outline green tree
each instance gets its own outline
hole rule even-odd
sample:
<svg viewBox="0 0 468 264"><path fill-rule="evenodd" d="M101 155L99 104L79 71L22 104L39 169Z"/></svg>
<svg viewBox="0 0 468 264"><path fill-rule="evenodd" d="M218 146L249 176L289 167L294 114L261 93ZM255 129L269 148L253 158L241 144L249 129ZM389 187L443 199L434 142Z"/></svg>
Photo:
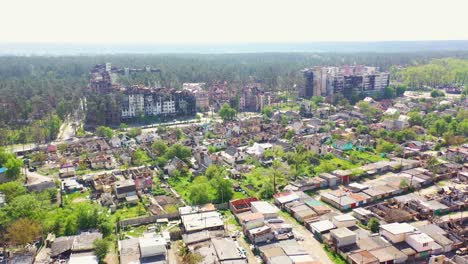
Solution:
<svg viewBox="0 0 468 264"><path fill-rule="evenodd" d="M146 151L141 148L137 148L134 152L132 156L132 163L137 166L139 166L143 165L147 163L151 160L148 155Z"/></svg>
<svg viewBox="0 0 468 264"><path fill-rule="evenodd" d="M142 134L142 132L141 128L131 128L128 133L129 136L133 138L134 138Z"/></svg>
<svg viewBox="0 0 468 264"><path fill-rule="evenodd" d="M94 250L94 251L99 261L99 263L105 263L104 260L109 250L109 242L104 239L97 239L93 242Z"/></svg>
<svg viewBox="0 0 468 264"><path fill-rule="evenodd" d="M391 99L395 97L396 96L396 92L394 87L390 86L389 86L384 90L383 97L385 99Z"/></svg>
<svg viewBox="0 0 468 264"><path fill-rule="evenodd" d="M31 160L36 163L42 164L43 163L47 160L47 154L44 152L36 152L32 154Z"/></svg>
<svg viewBox="0 0 468 264"><path fill-rule="evenodd" d="M200 204L204 204L210 202L211 198L209 192L209 184L205 177L201 176L200 177L196 177L198 178L202 177L206 179L202 180L198 180L201 182L194 183L189 187L188 192L188 196L192 204L196 205Z"/></svg>
<svg viewBox="0 0 468 264"><path fill-rule="evenodd" d="M262 115L263 115L268 118L271 118L273 115L274 111L272 107L270 106L265 106L261 111Z"/></svg>
<svg viewBox="0 0 468 264"><path fill-rule="evenodd" d="M356 132L360 134L369 134L370 130L368 126L360 125L358 125L356 129Z"/></svg>
<svg viewBox="0 0 468 264"><path fill-rule="evenodd" d="M456 134L466 137L468 137L468 119L466 119L459 123L458 124L456 130Z"/></svg>
<svg viewBox="0 0 468 264"><path fill-rule="evenodd" d="M21 169L23 166L23 162L21 159L15 158L9 158L4 165L5 168L7 168L6 175L11 179L15 179L20 175Z"/></svg>
<svg viewBox="0 0 468 264"><path fill-rule="evenodd" d="M285 139L289 139L288 140L292 139L292 138L295 134L294 130L291 130L291 129L287 131L285 135Z"/></svg>
<svg viewBox="0 0 468 264"><path fill-rule="evenodd" d="M226 170L222 167L212 164L206 169L205 173L205 177L210 180L216 178L216 177L220 177L224 178L227 174Z"/></svg>
<svg viewBox="0 0 468 264"><path fill-rule="evenodd" d="M168 149L168 147L165 141L160 139L159 139L155 141L154 141L151 146L151 149L155 155L160 156L164 155Z"/></svg>
<svg viewBox="0 0 468 264"><path fill-rule="evenodd" d="M26 189L23 184L17 181L13 181L1 184L0 185L0 192L4 194L6 199L7 203L11 202L15 197L26 194Z"/></svg>
<svg viewBox="0 0 468 264"><path fill-rule="evenodd" d="M31 220L36 220L38 221L44 218L47 209L49 209L50 201L39 200L37 196L33 194L24 194L26 195L21 195L14 198L12 200L5 209L8 212L11 219L27 218Z"/></svg>
<svg viewBox="0 0 468 264"><path fill-rule="evenodd" d="M65 101L60 101L56 108L57 115L58 115L61 120L64 120L69 110Z"/></svg>
<svg viewBox="0 0 468 264"><path fill-rule="evenodd" d="M190 148L177 143L177 144L172 145L167 151L165 157L169 160L175 157L177 157L182 160L187 161L188 161L188 158L191 157L192 153Z"/></svg>
<svg viewBox="0 0 468 264"><path fill-rule="evenodd" d="M433 89L430 94L432 98L433 96L433 98L440 97L445 97L445 93L443 91L435 89Z"/></svg>
<svg viewBox="0 0 468 264"><path fill-rule="evenodd" d="M373 217L369 219L368 225L367 225L369 229L370 229L372 233L378 233L380 228L380 223L378 219L374 217Z"/></svg>
<svg viewBox="0 0 468 264"><path fill-rule="evenodd" d="M228 201L233 197L234 193L232 184L230 180L226 179L220 175L219 175L215 177L209 181L215 190L215 197L216 201L223 203Z"/></svg>
<svg viewBox="0 0 468 264"><path fill-rule="evenodd" d="M408 113L409 121L410 126L416 126L414 125L422 126L423 124L423 119L420 113L415 111L414 112L410 112Z"/></svg>
<svg viewBox="0 0 468 264"><path fill-rule="evenodd" d="M121 123L119 126L119 129L122 131L126 130L128 127L129 126L125 123Z"/></svg>
<svg viewBox="0 0 468 264"><path fill-rule="evenodd" d="M379 139L378 142L376 149L377 152L382 153L390 153L394 150L396 146L393 144L389 142L382 139Z"/></svg>
<svg viewBox="0 0 468 264"><path fill-rule="evenodd" d="M275 192L274 190L274 186L272 182L268 181L267 181L262 184L262 185L259 193L261 198L265 199L269 199L272 198L272 197Z"/></svg>
<svg viewBox="0 0 468 264"><path fill-rule="evenodd" d="M380 110L374 107L368 102L364 101L360 101L355 105L359 107L360 111L364 114L369 118L376 118L377 116L380 112Z"/></svg>
<svg viewBox="0 0 468 264"><path fill-rule="evenodd" d="M442 136L447 130L447 126L448 126L447 122L443 119L439 119L433 123L429 130L429 133L435 136Z"/></svg>
<svg viewBox="0 0 468 264"><path fill-rule="evenodd" d="M223 105L219 111L219 114L221 118L225 121L233 120L237 113L237 111L229 106L227 103L223 104Z"/></svg>
<svg viewBox="0 0 468 264"><path fill-rule="evenodd" d="M33 242L38 239L41 235L42 229L39 223L35 221L29 219L23 218L17 220L12 224L8 227L6 236L9 240L11 244L16 245L25 246L29 243Z"/></svg>
<svg viewBox="0 0 468 264"><path fill-rule="evenodd" d="M104 138L111 139L113 137L114 133L114 132L111 128L104 126L98 126L96 130L96 134L101 137L106 137Z"/></svg>

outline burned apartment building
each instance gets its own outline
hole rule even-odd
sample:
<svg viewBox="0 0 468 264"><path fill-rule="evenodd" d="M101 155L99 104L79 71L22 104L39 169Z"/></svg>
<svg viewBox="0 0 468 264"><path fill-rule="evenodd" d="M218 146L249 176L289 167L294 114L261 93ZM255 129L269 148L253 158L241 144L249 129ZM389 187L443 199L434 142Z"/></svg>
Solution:
<svg viewBox="0 0 468 264"><path fill-rule="evenodd" d="M190 115L196 113L196 100L193 94L189 91L185 90L181 90L161 88L153 88L142 86L132 86L126 88L123 92L124 95L121 106L121 113L122 119L129 119L144 116L162 116Z"/></svg>
<svg viewBox="0 0 468 264"><path fill-rule="evenodd" d="M249 84L244 86L242 90L240 95L239 106L239 111L256 112L261 111L264 107L271 104L271 97L270 93L265 91L259 84Z"/></svg>
<svg viewBox="0 0 468 264"><path fill-rule="evenodd" d="M148 117L188 116L196 114L196 98L193 92L187 89L178 90L171 88L166 88L152 87L141 85L125 86L115 81L114 76L121 74L127 75L131 73L145 72L160 73L160 69L154 69L148 66L143 69L129 68L113 68L109 62L104 65L97 65L92 69L90 82L88 88L88 99L90 99L87 105L87 112L92 114L87 115L87 125L91 126L106 125L116 125L122 121L135 118Z"/></svg>
<svg viewBox="0 0 468 264"><path fill-rule="evenodd" d="M209 93L205 88L205 83L183 83L183 89L191 92L194 94L196 101L196 105L197 109L202 110L208 110L210 106L209 101Z"/></svg>
<svg viewBox="0 0 468 264"><path fill-rule="evenodd" d="M302 70L305 80L305 85L300 93L302 97L309 98L313 96L321 96L333 99L334 95L339 94L343 95L346 98L352 98L359 95L378 97L383 93L384 89L388 87L389 83L389 72L380 72L377 67L372 67L360 65L355 65L353 66L331 67L319 67L309 68Z"/></svg>

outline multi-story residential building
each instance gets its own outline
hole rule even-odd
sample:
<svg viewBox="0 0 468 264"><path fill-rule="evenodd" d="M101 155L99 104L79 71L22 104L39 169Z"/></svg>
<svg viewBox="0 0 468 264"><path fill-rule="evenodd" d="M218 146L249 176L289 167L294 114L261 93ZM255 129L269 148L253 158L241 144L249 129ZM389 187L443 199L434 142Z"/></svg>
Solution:
<svg viewBox="0 0 468 264"><path fill-rule="evenodd" d="M331 67L315 67L302 70L305 80L304 90L300 93L304 97L309 98L312 96L331 96L338 94L342 94L346 99L356 95L377 96L381 95L383 91L389 84L389 72L380 72L376 67L372 67L359 65L353 66Z"/></svg>
<svg viewBox="0 0 468 264"><path fill-rule="evenodd" d="M210 106L209 101L209 93L205 88L205 83L184 83L183 85L183 89L191 92L194 94L196 101L196 105L197 109L203 110L207 110Z"/></svg>
<svg viewBox="0 0 468 264"><path fill-rule="evenodd" d="M257 84L252 84L245 86L242 90L240 98L239 107L241 111L246 111L255 112L260 111L267 105L271 104L271 97L270 93L266 92Z"/></svg>
<svg viewBox="0 0 468 264"><path fill-rule="evenodd" d="M120 119L128 119L145 116L159 116L192 115L196 113L196 108L197 98L190 89L178 90L174 89L149 87L140 85L128 86L124 86L117 83L113 83L112 79L112 75L133 72L159 72L159 69L152 69L148 66L144 69L131 69L127 68L123 69L112 67L108 62L104 65L98 65L92 70L89 88L91 92L103 94L118 94L118 109L120 109ZM208 101L208 94L206 98L202 105L206 105Z"/></svg>
<svg viewBox="0 0 468 264"><path fill-rule="evenodd" d="M122 119L144 116L173 115L184 115L196 113L196 100L194 95L190 91L184 90L167 89L161 88L135 87L129 87L124 92L122 104Z"/></svg>

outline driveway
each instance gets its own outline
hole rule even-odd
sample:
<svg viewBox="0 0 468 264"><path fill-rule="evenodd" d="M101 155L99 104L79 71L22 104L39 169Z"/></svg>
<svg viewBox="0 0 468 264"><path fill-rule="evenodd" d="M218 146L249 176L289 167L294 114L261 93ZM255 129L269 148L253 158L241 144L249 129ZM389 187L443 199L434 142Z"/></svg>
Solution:
<svg viewBox="0 0 468 264"><path fill-rule="evenodd" d="M284 211L281 215L286 222L290 223L293 227L293 229L296 234L304 239L303 241L298 241L299 244L302 245L309 255L313 257L315 260L320 262L324 264L334 264L325 252L323 248L322 244L315 239L310 231L306 229L303 225L299 224L296 220L286 213Z"/></svg>

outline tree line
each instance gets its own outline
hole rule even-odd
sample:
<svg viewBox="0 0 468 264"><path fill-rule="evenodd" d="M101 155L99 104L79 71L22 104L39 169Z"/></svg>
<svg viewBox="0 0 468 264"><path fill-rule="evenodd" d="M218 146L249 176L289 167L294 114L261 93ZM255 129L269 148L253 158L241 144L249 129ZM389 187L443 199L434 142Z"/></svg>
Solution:
<svg viewBox="0 0 468 264"><path fill-rule="evenodd" d="M56 116L63 121L79 104L80 100L85 94L90 70L94 65L111 62L113 66L143 68L148 65L161 70L161 74L149 73L133 73L128 76L119 75L118 81L125 84L157 85L174 88L180 88L184 82L206 82L208 87L215 82L226 82L229 89L237 90L247 83L254 81L260 83L266 90L297 92L297 88L303 86L303 77L300 70L306 67L325 65L363 64L377 66L384 70L400 71L390 67L396 65L402 66L415 65L402 70L398 78L415 86L429 85L439 85L453 82L463 85L466 80L466 60L459 60L468 58L468 52L447 51L443 52L386 53L266 53L244 54L182 54L130 55L73 56L51 57L38 56L28 57L10 56L0 57L0 135L8 135L0 138L0 145L51 140L56 136L55 130L45 124ZM93 113L89 120L104 125L115 123L119 116L116 106L119 102L119 98L105 98L89 100L88 111ZM458 59L441 59L446 57L452 57ZM419 66L428 62L430 66ZM116 113L109 116L104 113ZM35 137L29 135L36 132Z"/></svg>

